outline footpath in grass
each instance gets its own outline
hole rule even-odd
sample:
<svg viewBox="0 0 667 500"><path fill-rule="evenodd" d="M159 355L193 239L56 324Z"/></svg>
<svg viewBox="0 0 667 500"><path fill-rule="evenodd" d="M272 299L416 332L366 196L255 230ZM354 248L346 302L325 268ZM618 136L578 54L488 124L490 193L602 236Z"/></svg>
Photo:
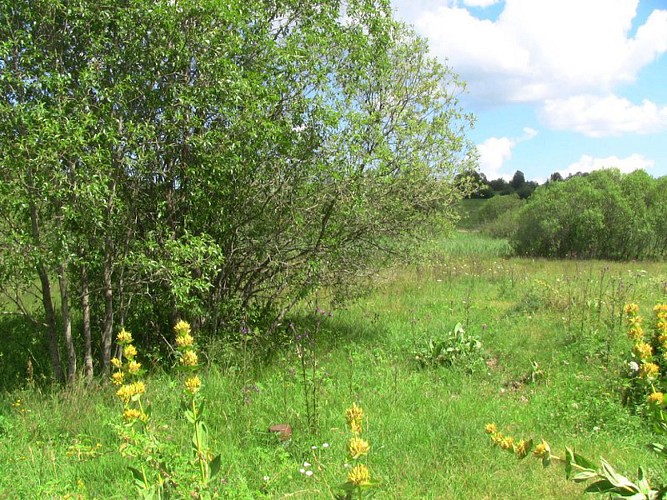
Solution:
<svg viewBox="0 0 667 500"><path fill-rule="evenodd" d="M208 349L208 366L200 372L210 450L220 457L220 470L212 487L228 498L334 498L357 462L350 458L347 411L355 402L364 412L362 437L371 447L364 457L377 498L575 498L583 496L583 486L565 480L562 466L545 469L530 457L521 462L491 444L484 426L491 422L517 438L547 439L555 453L569 446L595 460L601 456L632 478L641 464L655 482L666 482L665 460L646 448L647 443L658 440L640 414L633 415L621 403L624 370L631 345L622 323L622 305L631 301L646 307L667 299L667 274L661 264L555 261L509 258L506 242L486 239L472 233L460 233L453 238L432 244L420 266L390 270L377 277L375 291L358 301L322 314L307 306L269 359L259 362L248 352L236 352L219 343ZM90 387L79 386L65 391L27 388L3 394L0 409L0 498L130 498L136 496L130 467L142 461L122 456L117 429L124 409L110 383ZM190 424L183 417L181 379L156 370L144 376L146 391L141 398L150 409L156 437L175 465L185 470L192 460ZM288 423L293 431L287 440L267 431L272 424Z"/></svg>

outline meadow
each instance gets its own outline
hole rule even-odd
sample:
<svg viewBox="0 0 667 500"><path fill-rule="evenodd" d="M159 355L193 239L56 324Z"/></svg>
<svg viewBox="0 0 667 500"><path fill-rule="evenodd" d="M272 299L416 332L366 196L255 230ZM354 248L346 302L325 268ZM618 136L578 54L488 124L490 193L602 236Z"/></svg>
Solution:
<svg viewBox="0 0 667 500"><path fill-rule="evenodd" d="M621 403L632 346L623 321L623 305L633 301L648 311L657 302L667 303L667 271L662 263L525 259L513 257L507 243L464 230L426 245L419 265L392 268L374 277L374 290L349 304L328 304L325 298L303 304L291 327L275 338L272 349L257 352L261 331L250 332L242 348L202 339L201 391L208 430L208 448L219 457L220 471L210 486L222 498L335 498L351 467L345 413L355 402L364 412L363 437L371 446L365 461L370 470L375 498L582 498L584 486L566 480L561 465L545 468L529 456L524 462L492 445L484 427L491 422L512 436L547 440L557 455L567 446L593 459L603 457L632 479L643 464L652 483L667 483L665 460L645 446L658 438L641 411L632 411ZM129 466L136 466L136 460L122 455L118 429L122 424L123 405L116 396L117 387L108 382L78 383L68 389L46 388L27 380L21 388L4 391L0 408L0 498L133 498L136 492ZM182 411L182 377L169 371L169 360L155 361L143 377L146 388L142 401L150 407L155 437L183 468L191 461L189 424ZM292 434L286 441L268 430L271 424L289 423ZM137 358L150 366L140 351Z"/></svg>

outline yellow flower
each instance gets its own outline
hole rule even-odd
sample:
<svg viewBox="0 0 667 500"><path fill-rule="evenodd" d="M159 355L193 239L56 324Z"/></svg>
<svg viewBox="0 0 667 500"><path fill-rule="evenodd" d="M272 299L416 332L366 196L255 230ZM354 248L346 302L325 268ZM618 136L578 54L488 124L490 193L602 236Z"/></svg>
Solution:
<svg viewBox="0 0 667 500"><path fill-rule="evenodd" d="M662 334L667 334L667 319L659 319L656 324L656 332L662 332Z"/></svg>
<svg viewBox="0 0 667 500"><path fill-rule="evenodd" d="M643 320L641 316L631 316L633 317L629 317L627 321L630 326L640 326Z"/></svg>
<svg viewBox="0 0 667 500"><path fill-rule="evenodd" d="M628 336L633 340L637 341L641 340L644 336L644 332L641 326L637 325L631 327L628 331Z"/></svg>
<svg viewBox="0 0 667 500"><path fill-rule="evenodd" d="M503 441L505 439L504 435L500 432L498 432L491 435L491 439L494 444L500 446L500 445Z"/></svg>
<svg viewBox="0 0 667 500"><path fill-rule="evenodd" d="M498 431L497 427L495 423L487 423L485 427L485 432L489 434L494 434L498 432Z"/></svg>
<svg viewBox="0 0 667 500"><path fill-rule="evenodd" d="M134 383L121 386L118 390L116 394L123 402L127 404L135 395L141 394L145 393L145 384L140 381Z"/></svg>
<svg viewBox="0 0 667 500"><path fill-rule="evenodd" d="M529 448L529 442L526 441L522 439L518 443L513 446L513 448L515 455L519 458L524 458L528 454Z"/></svg>
<svg viewBox="0 0 667 500"><path fill-rule="evenodd" d="M354 403L353 403L352 407L346 410L346 418L347 422L350 427L351 431L356 434L360 434L362 430L363 414L363 410Z"/></svg>
<svg viewBox="0 0 667 500"><path fill-rule="evenodd" d="M133 360L128 363L127 371L129 372L129 373L134 375L138 373L141 367L141 364Z"/></svg>
<svg viewBox="0 0 667 500"><path fill-rule="evenodd" d="M190 324L188 322L181 320L179 320L174 327L174 331L175 331L177 337L178 337L190 334L191 330Z"/></svg>
<svg viewBox="0 0 667 500"><path fill-rule="evenodd" d="M659 335L657 340L661 345L663 348L667 348L667 334L661 334L663 335Z"/></svg>
<svg viewBox="0 0 667 500"><path fill-rule="evenodd" d="M348 474L348 481L355 486L361 486L370 484L370 472L367 466L363 464L359 464L354 467Z"/></svg>
<svg viewBox="0 0 667 500"><path fill-rule="evenodd" d="M189 366L193 367L198 365L198 357L196 353L192 350L188 350L183 353L180 359L180 363L184 366Z"/></svg>
<svg viewBox="0 0 667 500"><path fill-rule="evenodd" d="M647 402L650 404L658 405L662 405L664 402L664 394L661 392L652 392L647 398Z"/></svg>
<svg viewBox="0 0 667 500"><path fill-rule="evenodd" d="M188 347L192 345L194 340L192 336L190 334L186 333L184 335L180 335L176 337L176 345L179 347Z"/></svg>
<svg viewBox="0 0 667 500"><path fill-rule="evenodd" d="M514 439L510 436L506 437L500 441L499 446L503 449L508 450L512 448L514 443L513 444Z"/></svg>
<svg viewBox="0 0 667 500"><path fill-rule="evenodd" d="M639 306L638 305L634 303L629 303L631 304L626 304L624 308L624 313L627 315L632 315L637 314L639 310Z"/></svg>
<svg viewBox="0 0 667 500"><path fill-rule="evenodd" d="M195 376L187 378L184 384L187 390L192 394L196 394L199 390L201 386L201 382L198 376L195 375Z"/></svg>
<svg viewBox="0 0 667 500"><path fill-rule="evenodd" d="M115 368L120 369L122 365L122 363L119 359L114 357L114 358L111 359L111 363Z"/></svg>
<svg viewBox="0 0 667 500"><path fill-rule="evenodd" d="M652 379L656 378L659 374L659 366L654 363L643 363L640 367L639 374L641 378L645 378Z"/></svg>
<svg viewBox="0 0 667 500"><path fill-rule="evenodd" d="M651 346L644 342L640 342L634 345L633 350L637 357L642 360L646 360L650 358L653 354L653 350Z"/></svg>
<svg viewBox="0 0 667 500"><path fill-rule="evenodd" d="M131 360L133 358L137 355L137 351L135 347L133 345L129 344L124 347L123 351L123 355L127 358Z"/></svg>
<svg viewBox="0 0 667 500"><path fill-rule="evenodd" d="M542 443L538 444L533 452L533 455L538 458L543 458L549 454L550 453L550 449L548 443L542 439Z"/></svg>
<svg viewBox="0 0 667 500"><path fill-rule="evenodd" d="M123 383L124 379L124 373L119 371L112 374L111 378L114 385L120 385Z"/></svg>
<svg viewBox="0 0 667 500"><path fill-rule="evenodd" d="M124 419L128 421L132 421L138 419L142 417L142 412L136 409L129 408L124 411L123 415Z"/></svg>
<svg viewBox="0 0 667 500"><path fill-rule="evenodd" d="M356 459L368 453L370 448L370 446L368 442L360 438L355 436L350 439L348 446L349 453L352 459Z"/></svg>
<svg viewBox="0 0 667 500"><path fill-rule="evenodd" d="M117 338L118 343L123 344L128 344L132 342L133 340L131 333L122 328L120 332L118 333Z"/></svg>

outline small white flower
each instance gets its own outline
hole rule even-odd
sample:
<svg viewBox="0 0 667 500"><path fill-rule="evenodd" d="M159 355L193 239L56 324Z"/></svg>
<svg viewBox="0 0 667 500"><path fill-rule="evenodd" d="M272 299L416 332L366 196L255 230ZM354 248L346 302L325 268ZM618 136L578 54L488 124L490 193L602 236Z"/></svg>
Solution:
<svg viewBox="0 0 667 500"><path fill-rule="evenodd" d="M312 465L308 462L304 462L303 464L304 468L307 468L311 466Z"/></svg>
<svg viewBox="0 0 667 500"><path fill-rule="evenodd" d="M311 470L309 470L305 472L305 475L309 477L313 475L313 471Z"/></svg>
<svg viewBox="0 0 667 500"><path fill-rule="evenodd" d="M628 363L628 365L631 371L637 371L639 370L639 366L636 362L632 361Z"/></svg>
<svg viewBox="0 0 667 500"><path fill-rule="evenodd" d="M304 468L300 468L299 472L303 474L306 472Z"/></svg>
<svg viewBox="0 0 667 500"><path fill-rule="evenodd" d="M270 477L265 475L264 477L263 475L263 479L265 482L270 480Z"/></svg>
<svg viewBox="0 0 667 500"><path fill-rule="evenodd" d="M313 450L317 450L319 448L315 445L314 445L310 448Z"/></svg>
<svg viewBox="0 0 667 500"><path fill-rule="evenodd" d="M329 446L329 443L326 443L326 442L322 444L322 448L329 448L330 444Z"/></svg>

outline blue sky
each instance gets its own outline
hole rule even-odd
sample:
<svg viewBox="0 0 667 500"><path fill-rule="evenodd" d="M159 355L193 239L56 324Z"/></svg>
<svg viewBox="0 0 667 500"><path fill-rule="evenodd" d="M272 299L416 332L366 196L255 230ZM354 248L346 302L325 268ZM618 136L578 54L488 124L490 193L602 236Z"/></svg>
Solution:
<svg viewBox="0 0 667 500"><path fill-rule="evenodd" d="M527 179L543 182L554 172L566 174L614 166L626 172L642 168L655 177L667 175L667 0L391 0L397 17L413 25L418 33L428 39L432 54L453 69L468 85L462 100L465 110L473 113L478 120L469 136L478 147L481 171L490 179L501 177L509 178L520 169Z"/></svg>

